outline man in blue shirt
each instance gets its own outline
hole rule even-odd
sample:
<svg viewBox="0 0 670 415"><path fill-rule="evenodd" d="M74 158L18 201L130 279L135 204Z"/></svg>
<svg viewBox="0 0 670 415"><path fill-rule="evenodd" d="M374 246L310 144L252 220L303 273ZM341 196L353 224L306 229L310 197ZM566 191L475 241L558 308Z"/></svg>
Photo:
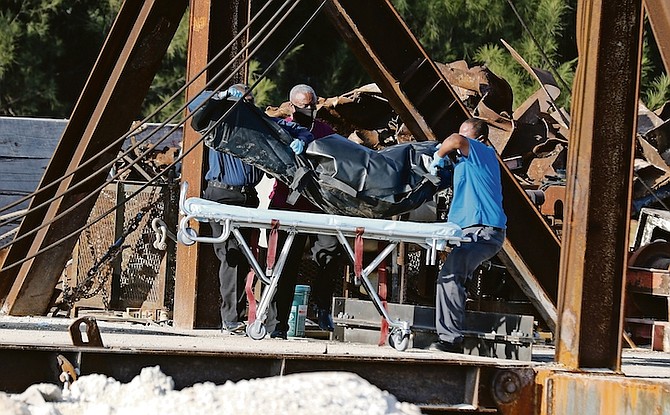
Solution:
<svg viewBox="0 0 670 415"><path fill-rule="evenodd" d="M255 187L263 177L263 172L233 156L207 147L209 168L205 176L206 182L203 198L225 204L255 208L259 206L259 199ZM246 310L245 279L250 267L235 238L231 237L222 243L214 244L215 254L220 261L219 274L221 302L220 312L223 332L234 334L243 334L245 330L244 315ZM208 105L216 106L216 100L227 99L236 100L242 98L254 100L245 84L235 84L223 93L216 94L210 98L211 103L206 104L194 114L192 122L194 129L201 132L208 129L210 124L216 121L207 117ZM222 234L223 226L216 222L210 222L214 237ZM240 229L246 241L251 241L251 229ZM210 134L221 134L221 129L217 128Z"/></svg>
<svg viewBox="0 0 670 415"><path fill-rule="evenodd" d="M464 230L464 236L472 238L472 242L461 244L450 252L438 275L436 298L436 328L439 339L432 347L441 351L463 353L463 329L467 296L466 285L475 270L482 262L491 258L499 252L505 239L506 217L502 205L502 190L499 165L495 149L488 143L488 126L482 119L472 118L465 121L461 126L458 134L452 134L444 140L434 155L430 170L435 175L437 168L443 166L444 158L448 156L454 160L453 189L453 199L449 210L448 221L458 225Z"/></svg>

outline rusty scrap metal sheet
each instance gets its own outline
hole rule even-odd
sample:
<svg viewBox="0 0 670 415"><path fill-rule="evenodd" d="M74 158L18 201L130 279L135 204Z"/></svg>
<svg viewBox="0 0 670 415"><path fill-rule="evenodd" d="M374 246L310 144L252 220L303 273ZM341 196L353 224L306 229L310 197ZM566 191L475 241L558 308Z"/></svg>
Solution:
<svg viewBox="0 0 670 415"><path fill-rule="evenodd" d="M384 93L395 110L419 140L435 140L457 130L461 122L467 118L467 111L451 87L401 19L389 1L379 0L361 2L357 0L328 1L325 8L339 32L368 72ZM380 20L384 22L384 30L378 30Z"/></svg>
<svg viewBox="0 0 670 415"><path fill-rule="evenodd" d="M665 67L666 73L670 73L670 3L666 0L642 0L660 53Z"/></svg>

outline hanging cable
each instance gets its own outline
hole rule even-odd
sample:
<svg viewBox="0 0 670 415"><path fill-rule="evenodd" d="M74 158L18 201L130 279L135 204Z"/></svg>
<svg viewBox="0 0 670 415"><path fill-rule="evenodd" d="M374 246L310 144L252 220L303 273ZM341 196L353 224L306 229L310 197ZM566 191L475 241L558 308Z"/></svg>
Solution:
<svg viewBox="0 0 670 415"><path fill-rule="evenodd" d="M312 14L309 19L305 22L301 28L287 44L272 62L268 66L254 83L249 87L249 91L246 92L243 97L245 97L252 92L255 87L261 82L272 67L287 53L297 40L300 37L313 21L324 6L327 0L323 0L319 6ZM225 118L225 116L221 116L217 122L209 127L206 131L202 133L204 137L209 134L221 124Z"/></svg>
<svg viewBox="0 0 670 415"><path fill-rule="evenodd" d="M145 151L134 161L107 180L100 186L91 192L86 196L70 207L56 216L48 222L44 223L37 227L16 238L8 244L6 246L10 245L26 238L59 219L75 210L76 208L95 195L110 183L121 176L125 170L136 164L138 160L150 153L153 150L150 148ZM237 71L244 67L253 54L253 53L247 56L238 66L215 90L210 96L222 89L224 85L228 83ZM229 65L226 65L211 81L207 83L206 87L210 85L215 79L220 77L228 68L231 64L243 54L246 50L242 50L232 59L230 61ZM205 104L205 101L196 107L183 121L173 127L163 139L164 139L171 134L190 118L195 111ZM32 210L38 209L46 206L68 192L65 192L59 196L55 196L36 207L35 206ZM69 188L68 191L72 191L84 184L88 180L82 180L82 181ZM262 46L269 36L265 36L263 41L259 46ZM270 34L276 30L277 26L274 26ZM289 4L292 0L288 0L285 4ZM112 166L113 162L107 166L108 168ZM294 2L294 6L291 10L298 4ZM101 173L100 168L97 173ZM286 15L280 22L286 18ZM258 51L258 47L254 51ZM180 110L183 111L185 107ZM158 177L157 175L154 179Z"/></svg>
<svg viewBox="0 0 670 415"><path fill-rule="evenodd" d="M235 44L239 39L274 1L270 0L259 11L210 62L189 81L170 97L160 106L128 132L111 143L106 147L80 165L74 170L41 188L11 203L0 208L0 213L12 208L26 201L58 184L78 171L97 160L98 156L112 149L125 140L143 126L154 117L170 103L176 99L194 82L207 71L212 64L223 56L223 54ZM117 161L129 154L152 137L158 131L166 125L185 109L191 103L189 101L181 107L144 139L130 147L113 161L98 169L98 173L101 169L110 168ZM164 141L175 129L173 129L155 144L157 145ZM273 20L271 19L260 29L259 33L263 32ZM48 203L63 196L67 191L51 198ZM247 50L250 44L246 44L235 59ZM95 175L90 175L80 183L85 183ZM286 7L286 4L291 3L291 0L287 0L281 7L280 10ZM232 58L229 63L222 70L226 69L235 61ZM214 83L215 79L211 79L207 84L207 87ZM32 210L37 209L37 207L30 209Z"/></svg>
<svg viewBox="0 0 670 415"><path fill-rule="evenodd" d="M199 145L210 132L221 124L225 118L235 106L233 105L218 121L205 132L202 133L201 138L196 141L193 145L146 183L141 186L122 201L82 227L61 238L53 243L22 259L12 264L3 267L0 271L1 272L14 268L59 245L63 242L75 236L78 236L83 230L88 228L95 224L143 191L166 172L177 164ZM257 85L283 56L287 53L300 36L313 21L325 4L327 0L323 0L319 6L296 34L253 84L248 92L252 91ZM67 211L66 211L40 227L47 226L63 216ZM253 53L248 56L242 64L243 66L249 60L258 49L257 47ZM298 0L288 12L292 12L301 0ZM1 249L14 243L16 240L0 248ZM280 23L284 21L288 14L281 19ZM276 27L269 33L274 33ZM90 197L92 195L87 195L85 199Z"/></svg>
<svg viewBox="0 0 670 415"><path fill-rule="evenodd" d="M12 241L10 245L23 239L54 222L75 209L114 180L118 178L128 169L137 163L141 159L153 150L149 148L127 166L118 172L95 190L91 191L88 195L66 210L62 212L47 223L29 231ZM297 6L299 2L293 2L293 7L275 24L271 19L265 27L269 27L272 23L272 29L267 35L263 37L263 40L238 66L207 98L208 99L215 93L223 88L231 79L237 71L239 71L264 44L270 36ZM188 120L193 115L191 115L205 104L206 100L200 104L183 120L172 128L159 142L160 143ZM217 73L211 81L206 84L205 89L228 69L229 63ZM31 209L34 210L44 207L58 198L68 192L65 192L59 196L55 196L36 207ZM89 180L86 179L70 187L68 191L74 190ZM284 7L293 1L287 0L284 4L274 16L278 16L283 11ZM244 49L229 61L232 63L245 53ZM255 40L261 37L261 32L252 39ZM110 168L114 162L112 162L106 168ZM100 168L97 173L102 173ZM212 61L207 65L211 65ZM184 107L179 111L183 111ZM267 74L267 71L262 74Z"/></svg>
<svg viewBox="0 0 670 415"><path fill-rule="evenodd" d="M296 7L297 3L287 0L280 8L278 13L273 16L266 25L262 27L257 35L253 37L247 45L231 59L228 64L221 69L221 71L205 85L205 89L212 85L236 60L246 52L249 46L262 36L264 40L260 43L259 47L263 45L269 36L264 36L263 33L268 27L272 26L273 28L270 34L273 33L277 26L273 21L274 17L280 15L284 10L287 5L292 3L295 5L290 9L292 10ZM104 170L110 169L114 164L146 142L170 121L175 118L177 114L183 113L184 109L193 101L191 100L184 105L170 116L168 120L162 123L144 139L136 143L130 147L118 157L98 169L95 173L100 173ZM126 171L136 164L147 155L158 145L183 125L191 116L187 116L186 118L175 125L158 141L153 146L142 153L133 161L128 164L99 188L91 193L94 193L103 188L108 183L118 178ZM44 207L66 194L78 188L93 178L96 174L93 174L84 179L60 193L43 202L39 205L31 208L30 211L26 211L22 216L25 216L33 211ZM245 59L218 87L216 87L210 96L222 89L224 85L228 83L234 74L242 68L247 63L249 59ZM90 163L91 159L79 166L75 171L74 171L47 186L43 190L59 182L73 174L83 166ZM210 67L216 59L217 59L223 54L220 51L206 66L206 68ZM132 131L135 131L143 125L138 123ZM195 108L193 112L200 108L205 103L203 102ZM14 206L28 198L23 199L13 203ZM80 200L73 208L84 202L84 200ZM196 75L197 79L203 72L203 70ZM280 24L285 18L284 16L278 23ZM0 226L8 224L0 222ZM195 79L187 84L188 87ZM225 47L229 48L232 42ZM174 94L172 99L179 94ZM259 17L256 14L255 18ZM253 23L254 19L253 20L249 23ZM257 52L258 46L255 50ZM118 140L115 142L118 144ZM22 236L27 236L27 234Z"/></svg>
<svg viewBox="0 0 670 415"><path fill-rule="evenodd" d="M95 194L100 191L108 184L122 175L124 171L136 164L139 160L151 152L153 148L150 148L144 152L133 162L120 171L96 189L90 192L86 197L55 217L49 222L22 235L11 242L10 244L20 241L64 216L66 214L71 212L77 207L89 199ZM239 71L244 66L259 47L263 45L270 36L265 36L259 46L242 62L238 66L212 93L210 97L228 83L235 73ZM246 49L242 49L235 57L229 61L229 64L222 68L212 80L206 84L205 88L208 87L226 71L231 64L246 52ZM252 40L258 39L266 28L271 26L273 27L269 34L273 33L281 22L285 20L287 15L283 16L276 25L272 18ZM178 129L187 120L193 115L189 114L186 118L170 130L161 141ZM32 209L33 210L46 206L64 194L55 196ZM67 190L71 191L86 183L89 179L84 179ZM190 101L171 116L172 119L177 113L181 113L192 101ZM292 3L291 0L287 0L280 9L281 12L288 4ZM206 65L209 66L222 54L220 53ZM115 162L110 162L105 168L110 168ZM191 114L206 103L202 102ZM291 11L295 8L299 2L294 2ZM273 16L281 16L281 14L273 14ZM157 128L154 132L159 130ZM99 168L98 173L101 172Z"/></svg>

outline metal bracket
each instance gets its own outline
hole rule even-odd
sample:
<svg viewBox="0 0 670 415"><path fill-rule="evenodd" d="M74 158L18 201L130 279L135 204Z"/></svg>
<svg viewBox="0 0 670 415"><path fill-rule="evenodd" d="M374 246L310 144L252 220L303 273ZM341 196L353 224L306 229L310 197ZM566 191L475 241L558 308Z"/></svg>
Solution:
<svg viewBox="0 0 670 415"><path fill-rule="evenodd" d="M104 347L98 327L95 318L90 316L85 316L76 320L69 326L69 330L73 345L78 346ZM85 325L85 332L81 331Z"/></svg>

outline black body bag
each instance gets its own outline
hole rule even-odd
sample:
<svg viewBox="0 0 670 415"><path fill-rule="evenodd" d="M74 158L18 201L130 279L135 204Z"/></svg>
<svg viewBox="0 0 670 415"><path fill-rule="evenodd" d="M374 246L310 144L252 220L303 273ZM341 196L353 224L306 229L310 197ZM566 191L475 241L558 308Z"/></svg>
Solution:
<svg viewBox="0 0 670 415"><path fill-rule="evenodd" d="M445 168L439 170L439 178L430 174L428 168L436 148L435 142L415 142L394 145L379 151L372 150L335 134L311 142L302 154L296 156L288 145L294 138L279 124L251 103L229 99L211 100L193 115L192 125L198 131L203 132L221 121L205 139L205 144L213 149L233 155L259 168L288 185L292 189L299 192L326 213L371 218L386 218L408 212L433 199L436 192L451 185L453 164L445 157Z"/></svg>

